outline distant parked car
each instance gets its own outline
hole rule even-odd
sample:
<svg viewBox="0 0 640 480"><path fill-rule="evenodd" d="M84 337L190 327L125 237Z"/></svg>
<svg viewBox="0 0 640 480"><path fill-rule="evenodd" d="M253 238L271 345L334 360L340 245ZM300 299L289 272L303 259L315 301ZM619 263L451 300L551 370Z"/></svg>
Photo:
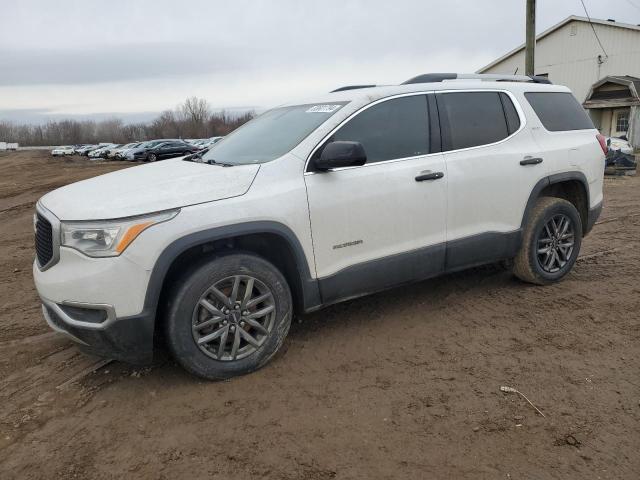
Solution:
<svg viewBox="0 0 640 480"><path fill-rule="evenodd" d="M83 144L79 145L74 145L74 154L81 155L84 150L85 150L92 145L86 144Z"/></svg>
<svg viewBox="0 0 640 480"><path fill-rule="evenodd" d="M78 155L85 156L91 151L97 148L98 148L98 146L89 144L75 149L75 153Z"/></svg>
<svg viewBox="0 0 640 480"><path fill-rule="evenodd" d="M126 155L130 150L135 148L142 144L144 142L134 142L127 144L120 148L116 150L113 158L117 159L118 160L122 160L126 159Z"/></svg>
<svg viewBox="0 0 640 480"><path fill-rule="evenodd" d="M77 153L82 156L88 156L88 154L92 151L97 150L95 149L102 148L97 145L88 145L81 149L77 152Z"/></svg>
<svg viewBox="0 0 640 480"><path fill-rule="evenodd" d="M118 156L120 152L127 149L131 146L135 144L136 143L127 143L129 144L125 144L117 145L117 146L110 149L109 150L107 157L110 159L118 159Z"/></svg>
<svg viewBox="0 0 640 480"><path fill-rule="evenodd" d="M165 142L155 146L147 151L147 155L146 160L150 162L171 158L193 154L191 153L200 149L192 145L181 140L177 141L173 141Z"/></svg>
<svg viewBox="0 0 640 480"><path fill-rule="evenodd" d="M105 158L105 156L109 148L113 148L116 144L106 144L108 145L103 145L96 149L92 151L88 154L88 157L93 159L100 158Z"/></svg>
<svg viewBox="0 0 640 480"><path fill-rule="evenodd" d="M109 146L104 148L103 151L102 158L108 159L113 158L113 155L116 150L124 146L123 144L113 144Z"/></svg>
<svg viewBox="0 0 640 480"><path fill-rule="evenodd" d="M54 156L62 156L73 155L74 153L74 147L72 146L62 146L56 148L51 151L51 155Z"/></svg>
<svg viewBox="0 0 640 480"><path fill-rule="evenodd" d="M139 146L129 150L126 155L126 160L133 161L138 161L147 160L148 151L160 144L172 141L183 141L178 139L157 139L141 143Z"/></svg>

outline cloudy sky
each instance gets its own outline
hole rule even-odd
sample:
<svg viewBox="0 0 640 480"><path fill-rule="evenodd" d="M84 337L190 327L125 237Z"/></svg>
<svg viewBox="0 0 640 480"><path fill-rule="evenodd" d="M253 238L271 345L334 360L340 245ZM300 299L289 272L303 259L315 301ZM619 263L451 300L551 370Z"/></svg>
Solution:
<svg viewBox="0 0 640 480"><path fill-rule="evenodd" d="M146 119L162 109L171 108L193 94L206 99L214 108L264 108L347 84L368 83L399 83L419 73L441 71L471 72L524 42L524 0L233 0L19 0L0 0L3 21L0 30L0 119L37 121L48 116L91 116L97 118L117 114L131 120ZM640 0L584 0L592 16L640 25ZM572 14L584 15L580 0L538 0L538 33Z"/></svg>

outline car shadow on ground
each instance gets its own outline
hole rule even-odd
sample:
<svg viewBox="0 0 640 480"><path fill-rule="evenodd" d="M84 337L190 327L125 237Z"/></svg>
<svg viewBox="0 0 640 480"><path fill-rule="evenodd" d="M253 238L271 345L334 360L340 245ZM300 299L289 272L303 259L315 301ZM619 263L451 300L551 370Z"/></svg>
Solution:
<svg viewBox="0 0 640 480"><path fill-rule="evenodd" d="M472 268L415 283L389 289L332 305L312 313L295 315L288 335L282 348L262 370L268 370L271 364L286 369L289 361L289 351L292 346L313 342L316 349L323 350L322 342L330 339L335 335L349 335L373 326L373 322L384 327L393 328L400 326L406 317L420 318L422 322L429 320L433 313L447 307L452 302L459 302L466 295L470 296L487 289L502 289L536 287L522 282L515 277L500 264L491 264ZM144 376L161 376L177 385L192 382L195 378L180 367L164 349L159 349L154 365L147 367L138 367L114 361L109 369L113 374L123 376L129 375L138 378Z"/></svg>

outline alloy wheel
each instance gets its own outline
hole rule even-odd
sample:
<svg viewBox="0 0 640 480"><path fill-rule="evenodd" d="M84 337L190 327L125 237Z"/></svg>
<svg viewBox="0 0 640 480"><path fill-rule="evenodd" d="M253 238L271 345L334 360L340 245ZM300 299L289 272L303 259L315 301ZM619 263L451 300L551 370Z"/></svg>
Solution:
<svg viewBox="0 0 640 480"><path fill-rule="evenodd" d="M568 216L561 214L557 214L548 220L540 231L536 241L537 253L537 259L540 266L546 273L555 273L562 269L569 261L574 250L575 236L572 220Z"/></svg>
<svg viewBox="0 0 640 480"><path fill-rule="evenodd" d="M195 307L192 318L192 332L194 340L201 351L213 359L220 361L232 361L244 358L257 351L268 338L275 324L276 315L275 300L272 291L262 282L256 278L246 275L235 275L218 281L204 292Z"/></svg>

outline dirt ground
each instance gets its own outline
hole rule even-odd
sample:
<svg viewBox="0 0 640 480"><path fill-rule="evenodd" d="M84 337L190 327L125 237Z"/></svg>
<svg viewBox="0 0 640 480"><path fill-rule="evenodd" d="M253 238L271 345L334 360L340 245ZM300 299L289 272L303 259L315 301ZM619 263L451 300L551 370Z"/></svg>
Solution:
<svg viewBox="0 0 640 480"><path fill-rule="evenodd" d="M49 158L46 152L17 152L0 157L0 479L80 478L351 479L393 478L518 479L639 479L640 470L640 177L606 179L606 206L598 225L584 243L580 259L565 282L544 288L523 284L498 267L482 267L338 305L297 319L281 353L262 371L226 382L208 383L195 379L170 362L144 370L115 362L105 364L80 352L73 343L50 331L42 318L32 279L32 215L35 201L47 191L70 182L122 168L123 164ZM500 392L502 384L518 388L546 415L543 419L521 396Z"/></svg>

